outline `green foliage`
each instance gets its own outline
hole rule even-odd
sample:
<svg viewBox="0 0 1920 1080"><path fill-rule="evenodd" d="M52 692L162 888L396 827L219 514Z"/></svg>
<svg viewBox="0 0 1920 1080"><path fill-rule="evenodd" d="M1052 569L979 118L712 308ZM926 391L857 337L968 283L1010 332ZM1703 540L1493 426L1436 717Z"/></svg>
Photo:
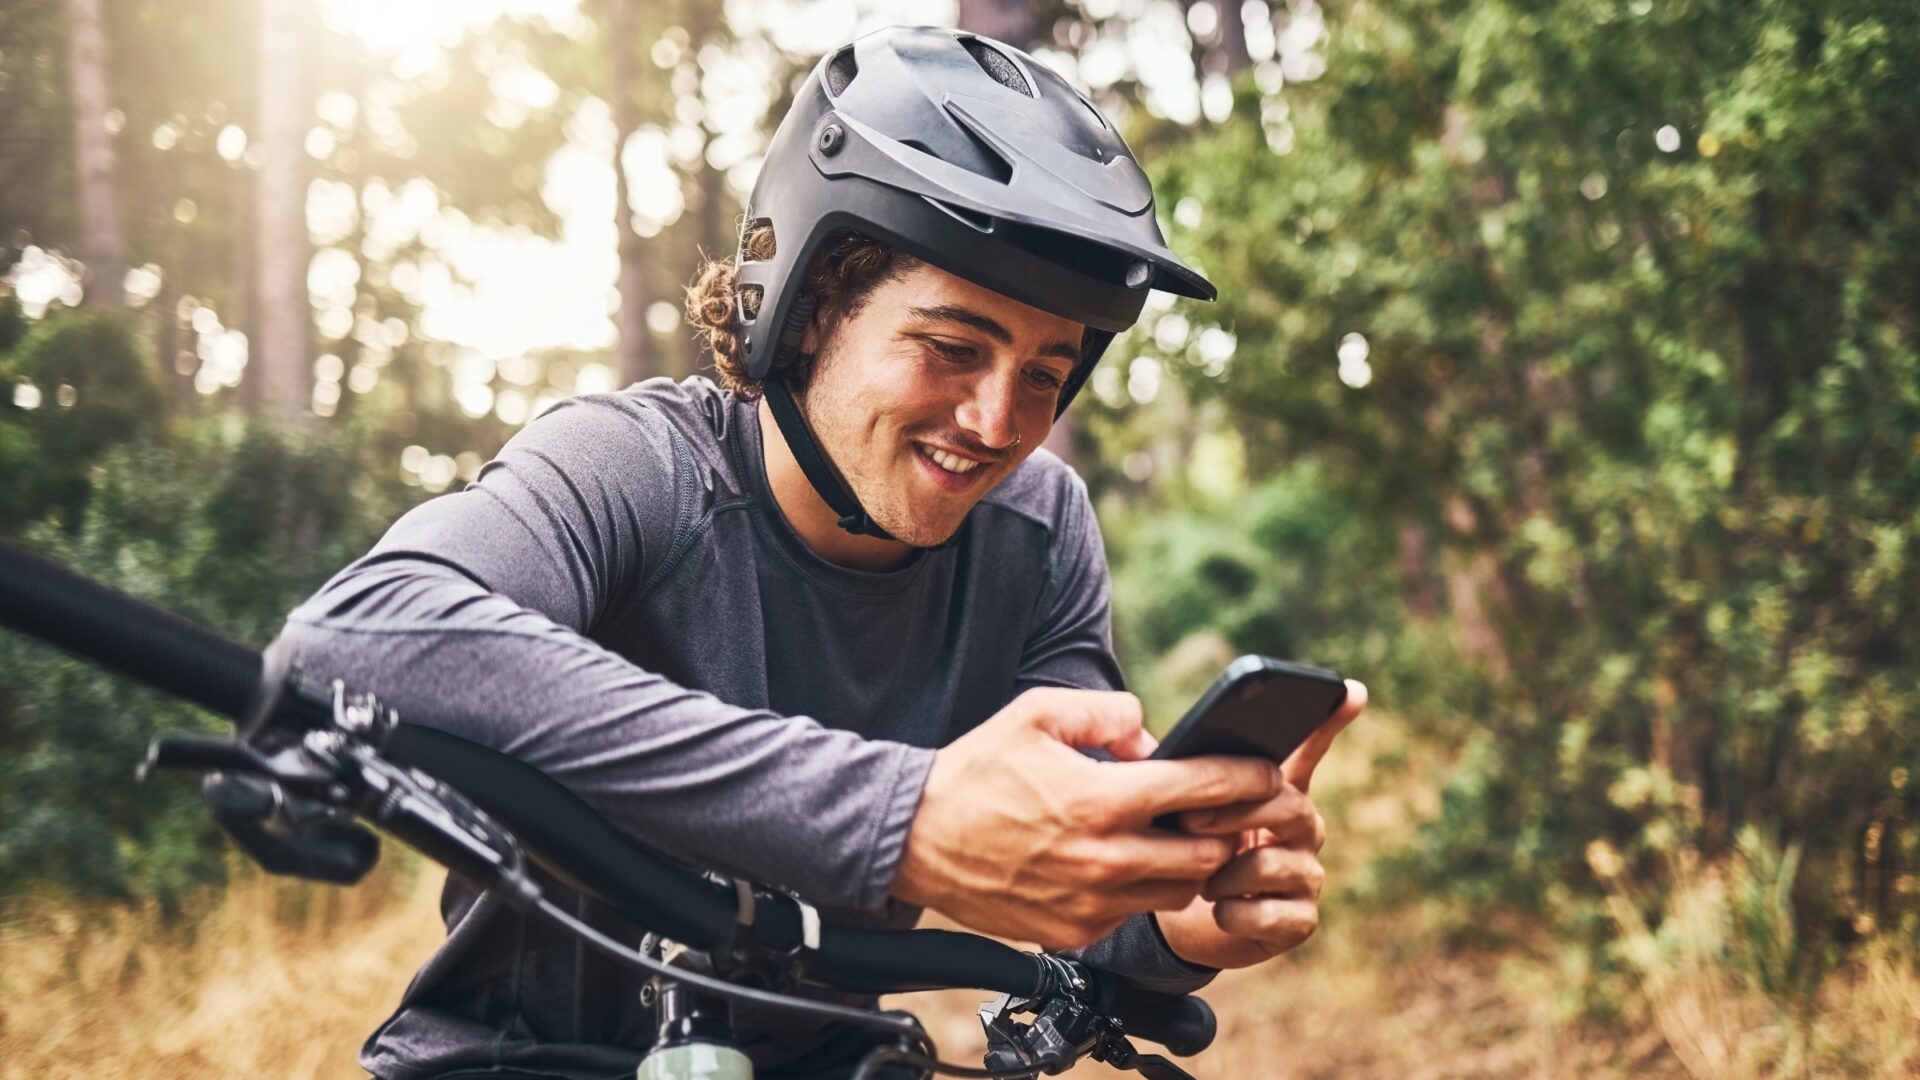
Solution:
<svg viewBox="0 0 1920 1080"><path fill-rule="evenodd" d="M1201 207L1172 238L1225 284L1221 303L1177 311L1238 338L1232 363L1210 375L1191 347L1147 343L1196 405L1230 418L1252 461L1339 479L1338 497L1312 514L1332 541L1310 572L1320 583L1397 576L1408 596L1433 588L1444 604L1396 623L1350 593L1326 608L1279 609L1313 631L1309 650L1364 677L1436 742L1463 748L1437 817L1387 868L1406 888L1455 897L1468 911L1547 910L1571 933L1598 934L1587 844L1605 838L1637 877L1660 881L1678 851L1733 859L1737 835L1797 855L1771 865L1767 905L1789 896L1794 934L1820 941L1879 927L1920 937L1912 868L1920 863L1920 590L1920 160L1920 9L1899 0L1530 4L1416 0L1396 5L1328 4L1327 75L1263 102L1264 124L1226 124L1164 160L1160 197ZM1254 542L1259 517L1216 535L1206 510L1157 527L1178 543L1122 536L1164 579L1135 633L1151 648L1205 624L1245 647L1297 645L1249 613L1288 595L1274 570L1226 581L1209 562L1316 549ZM1427 668L1470 667L1480 678L1381 676L1321 643L1445 626L1452 646ZM1783 953L1754 966L1767 986L1796 982ZM1314 495L1274 488L1273 498L1313 507ZM1367 369L1337 378L1343 347Z"/></svg>
<svg viewBox="0 0 1920 1080"><path fill-rule="evenodd" d="M120 319L91 315L65 314L35 325L11 350L0 354L0 509L0 534L6 534L51 514L70 525L88 497L90 467L109 447L156 424L160 402L134 338ZM30 410L14 404L14 387L25 383L42 398L39 406Z"/></svg>
<svg viewBox="0 0 1920 1080"><path fill-rule="evenodd" d="M6 504L5 517L16 538L84 574L257 647L271 640L286 612L369 545L410 500L397 482L378 483L361 439L351 431L301 439L217 420L167 430L153 424L153 391L141 367L120 354L125 338L109 321L77 315L42 325L4 362L42 386L66 379L79 390L74 405L8 413L0 431L22 467L43 469L67 483L61 500ZM71 895L152 897L171 908L190 886L220 877L224 847L193 786L172 780L136 786L131 773L154 733L212 725L208 716L9 633L0 636L0 855L0 898L53 889ZM73 356L97 366L74 367Z"/></svg>

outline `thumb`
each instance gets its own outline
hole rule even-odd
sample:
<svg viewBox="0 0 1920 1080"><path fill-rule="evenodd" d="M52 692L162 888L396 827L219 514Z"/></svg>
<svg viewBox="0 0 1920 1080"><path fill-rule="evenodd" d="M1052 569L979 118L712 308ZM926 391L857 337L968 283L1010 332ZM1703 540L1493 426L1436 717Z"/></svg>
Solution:
<svg viewBox="0 0 1920 1080"><path fill-rule="evenodd" d="M1282 765L1282 774L1288 783L1303 793L1307 792L1315 769L1330 748L1336 736L1357 717L1367 704L1368 692L1365 684L1349 679L1345 681L1347 692L1345 700Z"/></svg>
<svg viewBox="0 0 1920 1080"><path fill-rule="evenodd" d="M1139 760L1151 755L1156 742L1144 728L1142 707L1136 695L1122 691L1099 691L1047 688L1028 692L1023 698L1035 727L1066 745L1076 748L1104 748L1121 761Z"/></svg>

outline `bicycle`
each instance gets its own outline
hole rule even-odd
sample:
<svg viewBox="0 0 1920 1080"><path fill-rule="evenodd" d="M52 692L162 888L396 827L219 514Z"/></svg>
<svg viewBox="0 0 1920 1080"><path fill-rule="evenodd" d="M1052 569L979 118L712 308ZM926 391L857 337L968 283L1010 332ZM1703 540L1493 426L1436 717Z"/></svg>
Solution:
<svg viewBox="0 0 1920 1080"><path fill-rule="evenodd" d="M1026 1080L1067 1071L1084 1058L1139 1072L1150 1080L1193 1080L1166 1056L1136 1051L1130 1039L1143 1037L1184 1058L1207 1048L1216 1034L1215 1016L1202 998L1153 991L1065 956L1023 951L975 934L937 930L871 930L827 924L804 899L764 885L689 871L619 831L565 786L531 765L435 728L405 721L371 695L306 678L278 648L259 652L21 549L0 544L0 623L235 721L232 738L173 733L155 738L135 774L142 782L162 769L200 772L209 809L247 855L269 872L342 885L361 881L378 859L379 839L369 824L479 886L499 889L513 906L548 917L592 946L649 977L640 992L660 1022L635 1080L753 1080L752 1064L733 1036L727 1003L743 1002L871 1028L878 1040L852 1076L874 1080L890 1065L930 1074ZM855 1008L793 996L802 984L875 994L964 987L996 993L978 1010L989 1041L982 1068L942 1061L934 1041L911 1012ZM650 931L637 948L606 935L548 899L531 865Z"/></svg>

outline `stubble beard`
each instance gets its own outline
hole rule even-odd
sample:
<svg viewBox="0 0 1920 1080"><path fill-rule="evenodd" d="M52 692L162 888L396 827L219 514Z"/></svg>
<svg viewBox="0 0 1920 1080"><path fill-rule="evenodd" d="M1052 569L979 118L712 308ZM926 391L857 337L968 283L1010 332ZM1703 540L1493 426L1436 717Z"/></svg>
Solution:
<svg viewBox="0 0 1920 1080"><path fill-rule="evenodd" d="M866 442L866 432L848 418L865 415L858 398L838 398L832 378L820 379L824 365L817 365L807 388L796 393L798 407L815 439L869 518L894 538L915 547L934 547L947 541L965 519L965 513L955 515L952 521L932 520L915 512L914 501L904 489L917 478L905 477L891 483L883 469L872 469L859 450ZM904 443L895 449L897 454L914 454L913 447ZM873 447L875 453L884 453L885 448Z"/></svg>

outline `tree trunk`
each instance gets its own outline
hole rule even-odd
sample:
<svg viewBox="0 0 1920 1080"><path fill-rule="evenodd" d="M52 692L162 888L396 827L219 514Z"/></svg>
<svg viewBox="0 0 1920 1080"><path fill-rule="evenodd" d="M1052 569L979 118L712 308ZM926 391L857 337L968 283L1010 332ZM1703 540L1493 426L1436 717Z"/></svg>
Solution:
<svg viewBox="0 0 1920 1080"><path fill-rule="evenodd" d="M616 200L615 215L619 260L617 331L617 369L623 386L656 375L655 348L645 315L652 300L644 243L633 227L629 184L623 161L623 149L638 126L637 108L632 95L632 15L629 0L608 0L606 7L610 79L608 91L616 132L613 163L616 176Z"/></svg>
<svg viewBox="0 0 1920 1080"><path fill-rule="evenodd" d="M84 233L84 258L87 264L86 299L111 306L124 303L125 255L116 188L113 148L106 120L110 109L106 76L107 52L100 0L69 0L69 69L80 207Z"/></svg>
<svg viewBox="0 0 1920 1080"><path fill-rule="evenodd" d="M261 7L259 125L260 166L257 187L256 295L259 302L259 335L250 345L249 375L258 381L264 416L287 428L305 427L312 421L311 394L313 321L306 279L312 251L304 214L309 178L304 145L312 111L306 61L311 41L306 33L305 6L298 0L264 0Z"/></svg>
<svg viewBox="0 0 1920 1080"><path fill-rule="evenodd" d="M1190 11L1198 3L1206 3L1217 12L1216 29L1204 40L1195 34L1191 52L1197 78L1203 80L1209 75L1220 74L1232 81L1252 65L1245 34L1245 24L1238 0L1183 0L1183 9Z"/></svg>
<svg viewBox="0 0 1920 1080"><path fill-rule="evenodd" d="M707 258L726 258L734 255L737 245L737 214L732 221L723 212L728 208L730 199L723 172L713 167L703 154L692 175L695 183L691 242L686 248L687 260L681 273L694 274ZM695 2L687 11L687 24L695 56L705 44L727 45L720 23L720 12L717 6ZM674 334L670 353L681 372L691 373L700 366L703 352L684 323ZM703 121L706 137L711 140L713 133L709 119Z"/></svg>
<svg viewBox="0 0 1920 1080"><path fill-rule="evenodd" d="M1231 80L1250 68L1252 64L1246 38L1245 24L1240 4L1232 0L1214 0L1220 9L1220 27L1218 40L1213 53L1218 56L1219 70Z"/></svg>
<svg viewBox="0 0 1920 1080"><path fill-rule="evenodd" d="M1029 47L1032 39L1035 20L1031 0L960 0L957 25L961 29L986 36L1023 50Z"/></svg>

